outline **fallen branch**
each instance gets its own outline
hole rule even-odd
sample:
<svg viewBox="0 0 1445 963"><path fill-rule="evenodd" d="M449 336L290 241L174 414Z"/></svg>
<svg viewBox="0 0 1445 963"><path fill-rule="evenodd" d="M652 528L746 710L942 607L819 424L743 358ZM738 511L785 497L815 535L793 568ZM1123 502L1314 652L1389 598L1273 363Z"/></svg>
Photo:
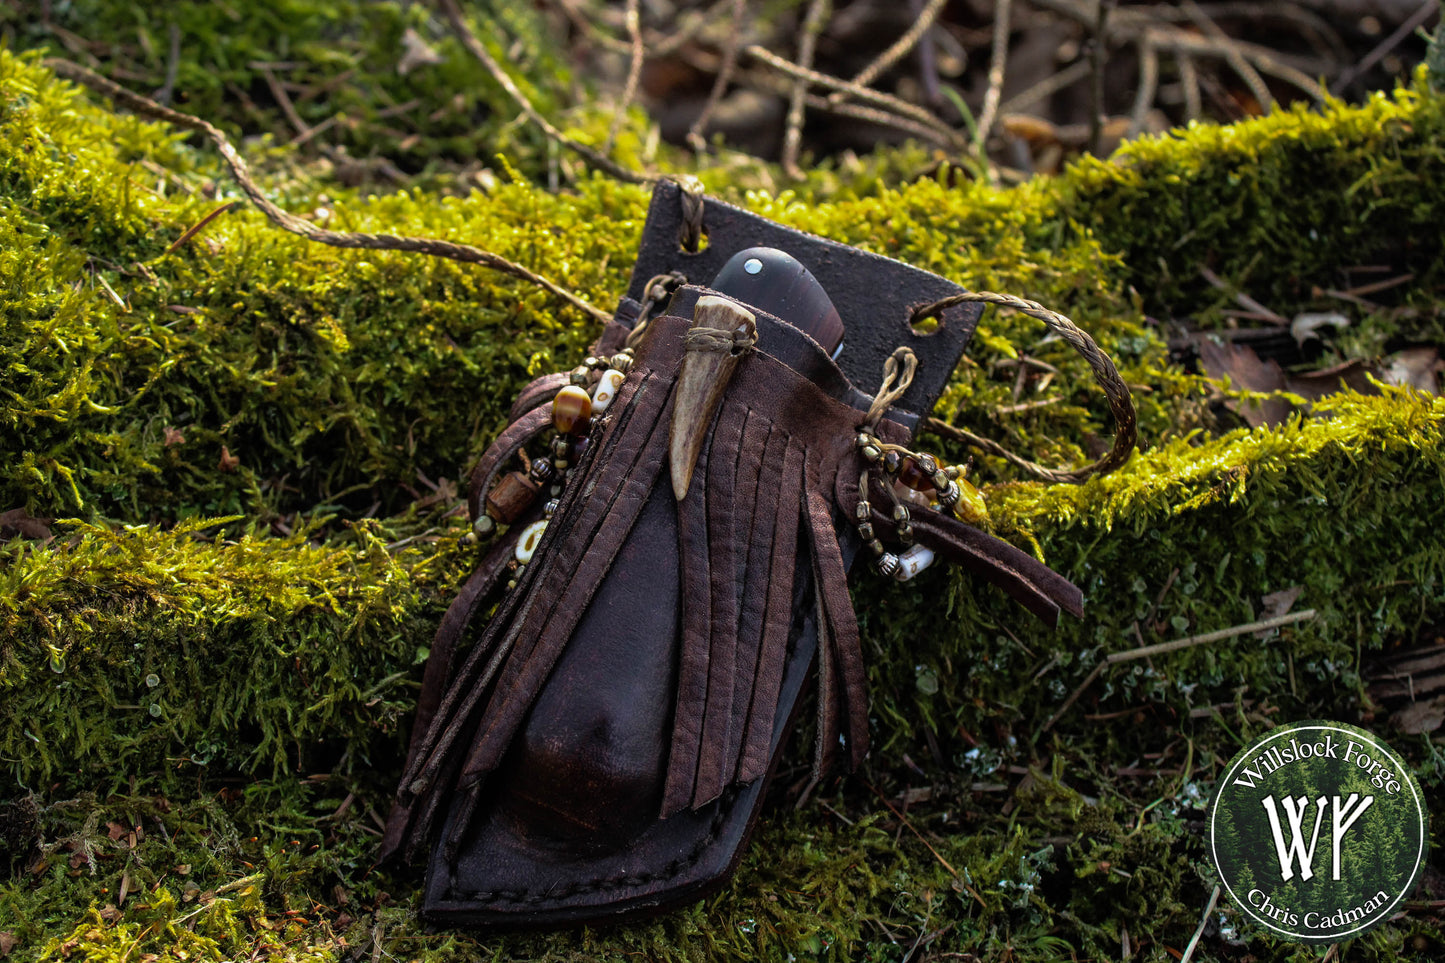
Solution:
<svg viewBox="0 0 1445 963"><path fill-rule="evenodd" d="M610 320L611 314L592 305L556 283L501 256L469 245L438 239L352 232L337 232L321 228L280 208L263 193L251 176L248 165L223 132L208 122L163 106L73 62L57 58L48 58L42 63L59 76L82 84L110 98L117 104L142 115L202 134L216 146L243 192L276 226L315 242L341 248L403 251L426 254L466 263L475 263L539 286L601 321Z"/></svg>

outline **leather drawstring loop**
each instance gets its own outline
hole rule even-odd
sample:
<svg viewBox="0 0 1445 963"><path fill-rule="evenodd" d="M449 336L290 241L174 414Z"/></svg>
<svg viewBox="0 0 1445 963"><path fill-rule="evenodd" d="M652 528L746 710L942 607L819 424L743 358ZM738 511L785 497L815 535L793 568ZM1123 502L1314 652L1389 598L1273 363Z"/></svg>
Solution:
<svg viewBox="0 0 1445 963"><path fill-rule="evenodd" d="M1137 417L1130 391L1113 362L1091 337L1066 316L1050 310L1037 302L999 293L981 291L958 294L914 309L911 319L912 324L961 303L982 303L1011 308L1041 321L1084 358L1105 395L1118 428L1110 451L1094 463L1077 469L1051 469L1019 456L993 441L933 417L928 418L926 424L932 430L1002 458L1040 480L1059 483L1078 483L1094 475L1104 475L1120 467L1127 461L1137 442Z"/></svg>

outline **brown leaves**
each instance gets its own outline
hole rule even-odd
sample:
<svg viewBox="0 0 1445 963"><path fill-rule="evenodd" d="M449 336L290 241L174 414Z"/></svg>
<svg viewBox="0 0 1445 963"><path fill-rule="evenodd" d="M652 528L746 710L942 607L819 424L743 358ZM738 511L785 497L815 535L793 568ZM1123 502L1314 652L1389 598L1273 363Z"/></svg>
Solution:
<svg viewBox="0 0 1445 963"><path fill-rule="evenodd" d="M221 455L217 465L218 470L224 473L233 473L240 464L240 458L231 454L228 447L223 445Z"/></svg>
<svg viewBox="0 0 1445 963"><path fill-rule="evenodd" d="M54 519L29 516L24 508L16 508L0 513L0 541L5 541L16 537L39 540L47 540L51 538L49 524Z"/></svg>
<svg viewBox="0 0 1445 963"><path fill-rule="evenodd" d="M1411 387L1434 394L1439 392L1440 377L1445 368L1439 349L1432 347L1407 348L1376 363L1353 359L1327 368L1300 373L1286 372L1274 359L1262 359L1247 345L1198 334L1194 340L1204 372L1212 378L1227 378L1233 388L1264 394L1294 394L1307 401L1318 400L1344 389L1372 396L1380 393L1378 383ZM1230 400L1225 403L1252 427L1281 424L1295 410L1308 410L1283 397L1260 399Z"/></svg>
<svg viewBox="0 0 1445 963"><path fill-rule="evenodd" d="M12 932L8 931L0 932L0 957L7 957L18 943L18 941Z"/></svg>

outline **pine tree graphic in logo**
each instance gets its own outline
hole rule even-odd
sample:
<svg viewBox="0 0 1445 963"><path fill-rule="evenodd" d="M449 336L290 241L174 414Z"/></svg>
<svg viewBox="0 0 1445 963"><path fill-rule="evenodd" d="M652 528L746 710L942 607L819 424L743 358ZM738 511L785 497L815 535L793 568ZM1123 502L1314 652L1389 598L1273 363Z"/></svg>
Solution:
<svg viewBox="0 0 1445 963"><path fill-rule="evenodd" d="M1210 813L1211 848L1221 881L1240 910L1277 934L1308 942L1330 942L1353 936L1389 917L1413 887L1423 860L1427 836L1425 811L1417 782L1402 760L1372 734L1342 723L1304 722L1280 727L1255 740L1232 760L1216 790Z"/></svg>

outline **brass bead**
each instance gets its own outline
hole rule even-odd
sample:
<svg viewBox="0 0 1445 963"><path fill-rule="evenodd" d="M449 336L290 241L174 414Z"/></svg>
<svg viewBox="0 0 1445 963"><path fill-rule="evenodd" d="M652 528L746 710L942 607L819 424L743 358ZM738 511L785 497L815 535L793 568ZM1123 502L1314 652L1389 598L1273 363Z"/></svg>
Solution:
<svg viewBox="0 0 1445 963"><path fill-rule="evenodd" d="M867 521L870 517L871 511L871 507L867 499L859 500L855 513L858 520L863 521Z"/></svg>
<svg viewBox="0 0 1445 963"><path fill-rule="evenodd" d="M949 480L946 486L940 487L938 493L937 497L940 504L945 507L949 507L959 500L961 492L959 486L956 482Z"/></svg>
<svg viewBox="0 0 1445 963"><path fill-rule="evenodd" d="M880 573L886 576L892 577L896 574L899 568L899 560L897 556L891 553L881 554L877 560L877 567Z"/></svg>
<svg viewBox="0 0 1445 963"><path fill-rule="evenodd" d="M593 356L588 356L583 363L587 369L594 369L603 364L602 360Z"/></svg>
<svg viewBox="0 0 1445 963"><path fill-rule="evenodd" d="M861 447L861 453L866 460L870 462L877 462L882 455L882 451L875 445L869 444Z"/></svg>
<svg viewBox="0 0 1445 963"><path fill-rule="evenodd" d="M583 387L587 385L589 378L589 373L585 366L580 366L573 369L569 374L569 382L572 386Z"/></svg>
<svg viewBox="0 0 1445 963"><path fill-rule="evenodd" d="M897 536L899 541L906 546L912 545L914 537L912 525L905 522L897 527Z"/></svg>
<svg viewBox="0 0 1445 963"><path fill-rule="evenodd" d="M910 517L908 508L902 504L894 505L892 516L895 522L906 523Z"/></svg>
<svg viewBox="0 0 1445 963"><path fill-rule="evenodd" d="M554 497L548 500L544 507L544 514L549 518L555 514L559 507L559 499Z"/></svg>
<svg viewBox="0 0 1445 963"><path fill-rule="evenodd" d="M532 460L529 470L529 478L540 486L548 482L554 473L551 463L545 458L538 457Z"/></svg>
<svg viewBox="0 0 1445 963"><path fill-rule="evenodd" d="M883 466L885 471L891 475L897 474L902 463L902 457L898 451L894 450L890 450L883 455Z"/></svg>
<svg viewBox="0 0 1445 963"><path fill-rule="evenodd" d="M496 529L496 521L489 515L483 514L476 519L472 527L476 533L483 536L491 534Z"/></svg>
<svg viewBox="0 0 1445 963"><path fill-rule="evenodd" d="M871 523L866 521L858 524L858 531L861 537L866 541L870 541L874 539L874 530Z"/></svg>
<svg viewBox="0 0 1445 963"><path fill-rule="evenodd" d="M629 372L633 365L633 357L630 351L625 351L617 354L613 355L609 362L610 367L625 374Z"/></svg>
<svg viewBox="0 0 1445 963"><path fill-rule="evenodd" d="M938 471L939 466L936 459L930 454L925 453L918 457L919 466L926 474L931 475Z"/></svg>
<svg viewBox="0 0 1445 963"><path fill-rule="evenodd" d="M881 557L884 553L884 547L881 542L876 538L870 541L869 546L870 550L876 555Z"/></svg>
<svg viewBox="0 0 1445 963"><path fill-rule="evenodd" d="M558 458L553 460L552 465L557 473L563 473L569 468L569 462L564 458Z"/></svg>

